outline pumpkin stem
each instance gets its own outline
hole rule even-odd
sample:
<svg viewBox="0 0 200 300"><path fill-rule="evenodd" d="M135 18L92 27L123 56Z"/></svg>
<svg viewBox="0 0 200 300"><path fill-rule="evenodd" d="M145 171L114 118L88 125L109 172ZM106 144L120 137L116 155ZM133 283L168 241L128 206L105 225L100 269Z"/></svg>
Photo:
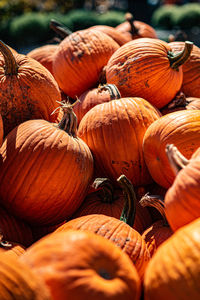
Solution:
<svg viewBox="0 0 200 300"><path fill-rule="evenodd" d="M51 19L50 24L50 28L52 29L63 39L73 33L72 32L72 31L63 24L59 22L54 19Z"/></svg>
<svg viewBox="0 0 200 300"><path fill-rule="evenodd" d="M99 193L100 199L101 197L102 202L107 203L112 203L114 200L114 188L112 183L110 179L106 178L96 178L93 183L92 186L94 188L98 190L100 189L101 193L100 195Z"/></svg>
<svg viewBox="0 0 200 300"><path fill-rule="evenodd" d="M130 226L133 227L135 219L136 209L136 201L137 201L135 192L132 184L128 178L125 175L121 175L117 180L123 190L123 192L125 199L124 208L123 208L121 216L120 215L120 220L123 221Z"/></svg>
<svg viewBox="0 0 200 300"><path fill-rule="evenodd" d="M16 62L15 58L12 52L9 48L4 42L0 40L0 51L2 54L4 58L5 62L5 68L4 66L5 71L5 75L17 75L18 71L18 66Z"/></svg>
<svg viewBox="0 0 200 300"><path fill-rule="evenodd" d="M99 85L98 90L100 92L104 90L109 92L111 100L120 99L121 97L121 95L117 87L115 86L117 85L111 84L107 84L103 85Z"/></svg>
<svg viewBox="0 0 200 300"><path fill-rule="evenodd" d="M159 212L162 216L164 223L165 226L169 226L167 220L165 212L165 206L163 197L159 195L151 195L148 193L146 193L141 199L139 202L142 207L146 207L147 206L152 207L158 210Z"/></svg>
<svg viewBox="0 0 200 300"><path fill-rule="evenodd" d="M168 60L169 58L171 68L177 70L178 72L178 68L186 62L190 55L193 47L193 43L189 41L185 41L185 45L183 50L175 55L174 54L173 52L169 51L168 54Z"/></svg>
<svg viewBox="0 0 200 300"><path fill-rule="evenodd" d="M79 101L81 100L77 99L72 105L68 100L68 102L62 101L60 103L63 110L63 116L60 122L57 126L58 128L63 130L73 137L76 137L77 135L77 118L73 110L73 106Z"/></svg>
<svg viewBox="0 0 200 300"><path fill-rule="evenodd" d="M170 144L166 145L166 153L171 167L175 175L176 176L180 170L184 168L184 167L188 165L189 161L189 160L184 157L173 144Z"/></svg>
<svg viewBox="0 0 200 300"><path fill-rule="evenodd" d="M131 29L130 32L132 35L133 36L137 34L138 34L138 30L135 26L134 23L134 19L133 15L129 12L127 13L126 13L125 17L126 21L128 21L130 25Z"/></svg>

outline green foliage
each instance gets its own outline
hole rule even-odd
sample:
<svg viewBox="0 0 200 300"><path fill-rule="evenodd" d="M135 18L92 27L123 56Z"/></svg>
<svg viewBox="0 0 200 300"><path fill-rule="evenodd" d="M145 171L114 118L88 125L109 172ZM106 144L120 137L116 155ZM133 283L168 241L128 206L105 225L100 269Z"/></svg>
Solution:
<svg viewBox="0 0 200 300"><path fill-rule="evenodd" d="M191 4L186 4L181 7L180 8L177 13L173 18L173 25L182 29L189 29L196 26L200 27L200 4L198 3L189 3Z"/></svg>
<svg viewBox="0 0 200 300"><path fill-rule="evenodd" d="M79 10L71 10L67 15L67 16L69 19L72 27L72 31L75 31L85 29L94 25L98 24L98 14L95 12L81 9Z"/></svg>
<svg viewBox="0 0 200 300"><path fill-rule="evenodd" d="M110 26L115 27L125 21L125 16L124 12L110 11L106 13L99 16L99 23L103 25L107 25Z"/></svg>
<svg viewBox="0 0 200 300"><path fill-rule="evenodd" d="M153 27L157 28L168 29L172 29L174 25L173 22L174 19L177 14L178 14L180 7L179 7L175 5L164 5L155 10L152 16L151 22Z"/></svg>

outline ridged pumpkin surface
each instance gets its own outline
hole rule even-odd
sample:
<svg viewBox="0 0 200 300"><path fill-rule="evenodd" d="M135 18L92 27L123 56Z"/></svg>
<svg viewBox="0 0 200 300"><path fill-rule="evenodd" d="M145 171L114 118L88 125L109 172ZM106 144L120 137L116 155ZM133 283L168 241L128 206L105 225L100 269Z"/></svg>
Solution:
<svg viewBox="0 0 200 300"><path fill-rule="evenodd" d="M57 232L66 231L70 229L89 231L101 236L111 241L125 252L129 257L135 266L141 279L142 279L147 265L150 259L149 251L147 249L146 244L139 233L124 222L119 220L115 218L104 215L98 214L94 214L80 217L67 222L58 228L54 231Z"/></svg>
<svg viewBox="0 0 200 300"><path fill-rule="evenodd" d="M90 151L87 146L81 139L72 136L63 130L59 129L55 124L42 120L31 120L21 124L10 133L5 140L0 152L0 195L1 203L11 212L17 216L33 224L43 225L46 224L57 224L73 213L79 207L85 196L87 187L91 179L93 171L93 159Z"/></svg>
<svg viewBox="0 0 200 300"><path fill-rule="evenodd" d="M145 274L144 283L144 300L176 300L178 299L185 300L191 299L194 300L199 300L200 290L200 217L197 220L181 228L175 233L165 242L161 245L150 261Z"/></svg>
<svg viewBox="0 0 200 300"><path fill-rule="evenodd" d="M56 233L49 235L37 242L28 249L25 254L20 257L20 260L30 266L39 277L44 280L51 292L52 300L83 300L92 298L98 300L139 300L141 287L139 278L136 270L127 256L117 247L109 241L92 233L88 232L69 230L70 231Z"/></svg>
<svg viewBox="0 0 200 300"><path fill-rule="evenodd" d="M59 86L66 94L72 98L75 98L90 88L96 86L102 69L107 63L112 54L119 48L119 45L110 37L104 33L93 29L87 29L74 32L63 40L59 45L53 60L53 74Z"/></svg>
<svg viewBox="0 0 200 300"><path fill-rule="evenodd" d="M151 183L151 179L144 161L143 153L142 149L143 137L149 125L159 118L160 116L159 112L148 102L141 98L120 98L122 99L115 100L102 104L96 106L86 113L79 125L78 132L78 136L83 139L92 151L94 158L96 167L98 171L98 177L107 177L114 182L122 174L126 175L133 184L135 186Z"/></svg>
<svg viewBox="0 0 200 300"><path fill-rule="evenodd" d="M108 62L106 68L106 75L107 83L115 84L123 97L140 97L145 99L158 108L161 108L171 101L179 90L182 84L183 77L182 68L175 69L171 69L168 53L172 50L168 43L158 39L146 38L140 38L127 43L119 48L111 57Z"/></svg>
<svg viewBox="0 0 200 300"><path fill-rule="evenodd" d="M167 144L174 144L186 158L190 158L192 155L200 145L200 110L185 110L183 111L179 111L168 114L162 117L149 126L144 136L143 147L144 155L147 166L152 177L157 183L165 188L169 188L172 184L174 180L175 176L170 166L167 156L165 152L165 148Z"/></svg>
<svg viewBox="0 0 200 300"><path fill-rule="evenodd" d="M200 98L200 88L199 90L200 84L200 48L195 45L194 44L190 57L183 66L183 81L181 89L184 92L186 96L191 97L196 97ZM184 48L184 42L171 42L169 44L173 51L176 53L180 51Z"/></svg>
<svg viewBox="0 0 200 300"><path fill-rule="evenodd" d="M4 130L3 125L3 121L1 115L0 116L0 146L1 146L3 142Z"/></svg>
<svg viewBox="0 0 200 300"><path fill-rule="evenodd" d="M51 298L47 288L40 278L37 277L28 266L18 260L18 258L7 254L8 253L0 252L0 299L3 300L51 300Z"/></svg>

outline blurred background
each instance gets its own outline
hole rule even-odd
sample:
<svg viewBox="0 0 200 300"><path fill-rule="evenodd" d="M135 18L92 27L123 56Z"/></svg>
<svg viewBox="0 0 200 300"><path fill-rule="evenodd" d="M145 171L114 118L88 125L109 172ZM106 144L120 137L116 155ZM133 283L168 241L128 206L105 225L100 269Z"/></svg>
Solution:
<svg viewBox="0 0 200 300"><path fill-rule="evenodd" d="M138 0L134 1L126 0L36 0L0 0L0 39L21 53L25 53L37 46L55 42L55 33L49 26L51 18L57 20L65 25L72 31L84 29L97 24L109 25L114 27L125 21L125 12L131 12L136 20L142 21L148 23L156 29L159 38L168 41L170 34L176 35L178 40L185 39L193 41L196 45L200 46L200 1L172 0Z"/></svg>

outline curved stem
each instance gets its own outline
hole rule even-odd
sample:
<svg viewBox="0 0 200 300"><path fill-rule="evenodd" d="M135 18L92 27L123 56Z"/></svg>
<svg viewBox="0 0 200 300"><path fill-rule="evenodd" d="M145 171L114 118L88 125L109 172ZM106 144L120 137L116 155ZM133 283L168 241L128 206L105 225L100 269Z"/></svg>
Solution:
<svg viewBox="0 0 200 300"><path fill-rule="evenodd" d="M110 95L111 100L120 99L121 97L121 95L117 87L115 86L117 85L111 84L107 84L103 85L100 85L98 88L99 91L105 90L109 90L108 91Z"/></svg>
<svg viewBox="0 0 200 300"><path fill-rule="evenodd" d="M138 34L138 29L135 27L134 22L134 18L132 14L128 12L129 13L126 13L125 17L126 21L128 21L130 25L131 28L130 33L133 35L131 36Z"/></svg>
<svg viewBox="0 0 200 300"><path fill-rule="evenodd" d="M105 203L112 203L114 200L114 188L112 183L110 179L106 178L96 178L93 183L92 186L94 188L98 190L99 188L101 192L101 194L99 194L101 198L101 201Z"/></svg>
<svg viewBox="0 0 200 300"><path fill-rule="evenodd" d="M66 103L65 101L59 102L61 105L62 110L63 108L63 116L60 122L57 126L59 129L63 130L69 134L70 135L74 137L78 136L77 135L77 118L73 110L73 106L80 100L78 100L72 104L68 102Z"/></svg>
<svg viewBox="0 0 200 300"><path fill-rule="evenodd" d="M14 56L12 52L9 48L4 42L0 40L0 51L2 54L4 58L5 62L5 75L17 75L18 71L18 66Z"/></svg>
<svg viewBox="0 0 200 300"><path fill-rule="evenodd" d="M70 29L69 29L64 25L57 21L53 19L51 19L50 24L50 28L54 30L62 39L63 37L63 39L73 33L72 32Z"/></svg>
<svg viewBox="0 0 200 300"><path fill-rule="evenodd" d="M125 199L124 207L121 215L120 220L123 221L130 226L133 227L135 219L136 207L136 201L137 201L133 186L129 179L124 175L121 175L117 180L123 190L124 195Z"/></svg>
<svg viewBox="0 0 200 300"><path fill-rule="evenodd" d="M175 55L174 54L174 53L169 51L168 54L168 58L170 62L170 65L172 69L178 70L178 68L186 62L190 55L193 47L193 43L189 41L185 41L185 45L183 50Z"/></svg>
<svg viewBox="0 0 200 300"><path fill-rule="evenodd" d="M178 172L186 166L188 165L189 161L189 160L184 157L173 144L170 144L166 145L166 153L171 167L173 171L175 176L179 173Z"/></svg>
<svg viewBox="0 0 200 300"><path fill-rule="evenodd" d="M164 224L168 226L168 224L165 213L165 206L163 197L159 195L151 195L148 193L144 195L139 202L142 207L146 207L147 206L152 207L157 209L162 216L163 220L164 220Z"/></svg>

